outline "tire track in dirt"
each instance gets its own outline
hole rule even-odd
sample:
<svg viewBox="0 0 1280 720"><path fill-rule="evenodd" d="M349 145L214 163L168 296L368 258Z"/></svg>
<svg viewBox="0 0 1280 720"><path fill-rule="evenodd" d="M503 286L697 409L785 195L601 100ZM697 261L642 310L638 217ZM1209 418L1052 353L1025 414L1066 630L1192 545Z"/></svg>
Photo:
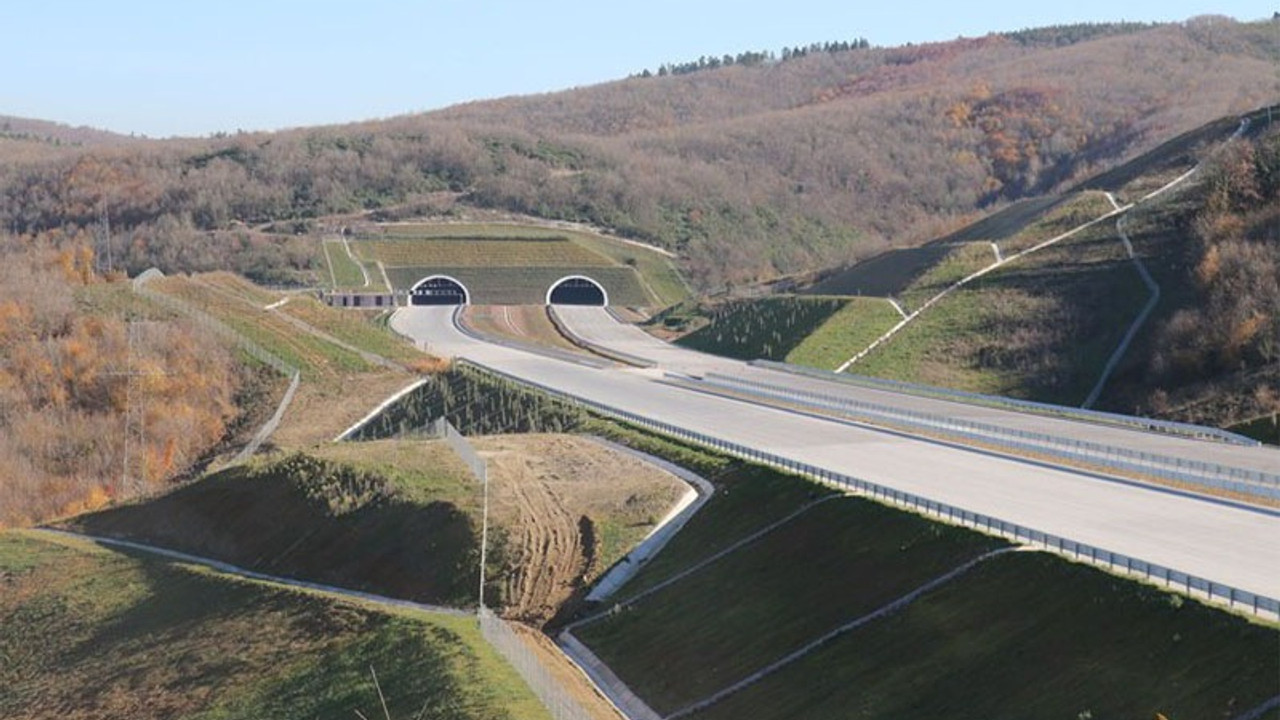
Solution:
<svg viewBox="0 0 1280 720"><path fill-rule="evenodd" d="M515 506L517 534L509 540L510 563L515 566L503 586L507 605L505 615L509 618L539 626L554 617L560 605L579 583L587 568L586 557L578 522L568 511L560 499L541 479L528 461L517 456L506 455L493 458L502 472L509 473L507 486Z"/></svg>

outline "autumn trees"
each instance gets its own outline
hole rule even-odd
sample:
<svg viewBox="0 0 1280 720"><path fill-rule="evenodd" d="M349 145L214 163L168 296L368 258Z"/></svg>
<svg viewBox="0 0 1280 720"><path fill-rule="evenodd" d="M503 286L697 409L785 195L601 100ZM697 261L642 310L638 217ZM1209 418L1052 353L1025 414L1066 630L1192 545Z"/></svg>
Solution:
<svg viewBox="0 0 1280 720"><path fill-rule="evenodd" d="M93 306L93 299L117 295L128 286L94 288L93 255L83 246L59 250L23 248L6 238L0 262L0 388L0 526L36 522L149 490L190 466L225 437L227 423L237 414L232 398L238 380L232 357L224 348L179 322L108 313Z"/></svg>
<svg viewBox="0 0 1280 720"><path fill-rule="evenodd" d="M1246 111L1276 97L1274 25L1205 21L1178 25L1071 26L896 48L830 43L787 52L785 62L766 62L759 52L695 63L700 71L631 79L558 93L470 103L427 114L342 126L175 141L102 145L0 162L0 227L21 235L106 236L98 227L110 223L111 255L133 273L155 264L165 271L232 269L269 283L308 282L317 260L289 231L326 216L376 212L402 217L406 208L451 217L478 209L589 223L678 251L694 283L708 290L864 258L890 245L908 245L933 237L997 203L1062 187L1173 135L1228 113ZM8 159L16 141L3 141L0 156Z"/></svg>

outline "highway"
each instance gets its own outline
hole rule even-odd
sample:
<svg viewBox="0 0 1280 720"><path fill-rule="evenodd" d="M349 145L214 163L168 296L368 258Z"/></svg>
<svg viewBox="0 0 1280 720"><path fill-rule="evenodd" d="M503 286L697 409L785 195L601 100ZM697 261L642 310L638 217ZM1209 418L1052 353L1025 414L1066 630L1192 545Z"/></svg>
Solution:
<svg viewBox="0 0 1280 720"><path fill-rule="evenodd" d="M905 410L1109 445L1135 450L1271 473L1280 473L1280 450L1265 446L1247 447L1212 441L1192 441L1181 437L1026 413L935 398L898 393L778 372L668 344L633 326L620 323L598 307L564 307L556 307L557 315L568 330L586 340L655 362L660 369L694 375L717 373L755 381L784 385L795 390L831 395L855 401L893 406Z"/></svg>
<svg viewBox="0 0 1280 720"><path fill-rule="evenodd" d="M1079 472L690 391L657 383L663 369L595 369L492 344L464 335L452 324L453 307L411 307L398 309L391 326L441 356L463 357L571 395L879 484L1138 558L1271 598L1280 596L1280 513L1107 480ZM647 357L675 370L714 367L721 373L728 362L736 372L747 366L706 356L690 358L679 347L651 346L631 328L611 329L598 309L587 315L606 344L616 345L606 334L614 331L627 338L626 352ZM1209 443L1136 433L1141 436L1207 447ZM887 393L905 403L923 399ZM1107 427L1109 439L1119 431Z"/></svg>

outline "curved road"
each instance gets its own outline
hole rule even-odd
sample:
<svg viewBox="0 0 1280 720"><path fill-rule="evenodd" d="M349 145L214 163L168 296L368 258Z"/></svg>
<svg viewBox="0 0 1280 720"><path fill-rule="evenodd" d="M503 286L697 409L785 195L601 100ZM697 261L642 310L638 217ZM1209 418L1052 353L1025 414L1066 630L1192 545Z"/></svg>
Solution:
<svg viewBox="0 0 1280 720"><path fill-rule="evenodd" d="M412 307L399 309L391 321L397 331L428 343L434 353L466 358L557 390L771 453L1124 554L1272 598L1280 596L1280 512L1248 508L1101 479L1075 471L1032 463L684 390L654 382L662 370L593 369L478 341L460 333L452 323L453 308ZM673 361L679 362L685 351L671 348Z"/></svg>

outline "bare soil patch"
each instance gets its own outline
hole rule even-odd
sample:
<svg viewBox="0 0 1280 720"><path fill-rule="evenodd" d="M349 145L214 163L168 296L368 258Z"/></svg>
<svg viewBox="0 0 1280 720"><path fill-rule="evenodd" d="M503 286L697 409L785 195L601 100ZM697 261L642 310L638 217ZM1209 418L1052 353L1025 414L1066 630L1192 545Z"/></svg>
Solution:
<svg viewBox="0 0 1280 720"><path fill-rule="evenodd" d="M504 584L505 616L535 626L544 626L571 609L589 584L651 530L687 488L669 473L629 455L612 450L588 438L563 435L533 434L476 438L473 443L490 464L490 524L505 536L508 571Z"/></svg>
<svg viewBox="0 0 1280 720"><path fill-rule="evenodd" d="M561 335L547 316L546 307L538 305L494 305L492 306L469 306L465 310L469 324L481 332L502 337L508 337L537 344L575 352L582 352L582 349Z"/></svg>

